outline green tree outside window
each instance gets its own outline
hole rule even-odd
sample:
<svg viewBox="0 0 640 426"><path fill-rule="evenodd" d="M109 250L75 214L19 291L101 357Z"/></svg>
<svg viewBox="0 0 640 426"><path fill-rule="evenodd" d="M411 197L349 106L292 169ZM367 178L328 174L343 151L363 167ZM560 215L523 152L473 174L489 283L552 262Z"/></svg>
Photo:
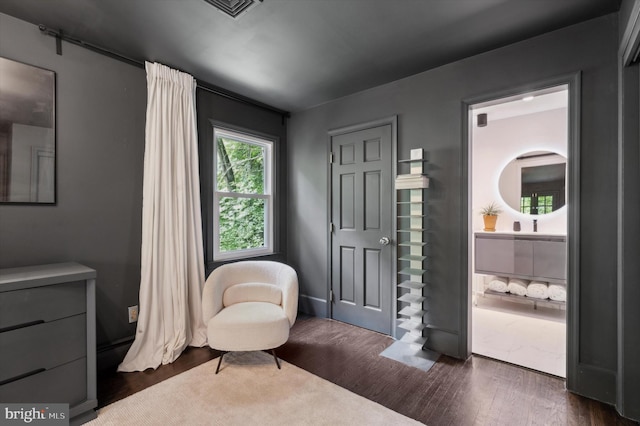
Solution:
<svg viewBox="0 0 640 426"><path fill-rule="evenodd" d="M249 137L227 131L216 131L215 136L216 166L214 208L216 212L216 228L217 254L223 255L235 252L260 249L270 250L270 208L271 198L269 177L270 179L271 146L268 141L261 142Z"/></svg>

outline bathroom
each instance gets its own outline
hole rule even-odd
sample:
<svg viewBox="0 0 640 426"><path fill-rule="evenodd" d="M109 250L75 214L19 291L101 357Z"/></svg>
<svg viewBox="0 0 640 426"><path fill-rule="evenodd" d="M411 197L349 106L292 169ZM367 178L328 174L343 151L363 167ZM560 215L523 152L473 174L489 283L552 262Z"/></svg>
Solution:
<svg viewBox="0 0 640 426"><path fill-rule="evenodd" d="M566 377L567 226L569 117L568 112L568 86L561 85L473 105L470 112L471 153L469 174L471 182L469 253L471 265L471 294L472 352L560 377ZM492 203L498 216L495 226L484 222L483 214Z"/></svg>

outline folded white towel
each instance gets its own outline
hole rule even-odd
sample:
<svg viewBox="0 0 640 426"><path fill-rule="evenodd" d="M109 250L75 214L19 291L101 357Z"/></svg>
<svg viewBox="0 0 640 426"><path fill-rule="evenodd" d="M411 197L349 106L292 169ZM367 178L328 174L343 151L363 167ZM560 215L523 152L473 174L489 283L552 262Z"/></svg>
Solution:
<svg viewBox="0 0 640 426"><path fill-rule="evenodd" d="M521 296L525 296L527 293L527 287L530 281L516 278L510 278L508 285L508 291L513 294Z"/></svg>
<svg viewBox="0 0 640 426"><path fill-rule="evenodd" d="M498 292L505 293L507 292L508 278L505 277L493 276L490 280L488 284L488 288L491 290Z"/></svg>
<svg viewBox="0 0 640 426"><path fill-rule="evenodd" d="M545 282L536 281L532 281L527 288L527 296L530 297L540 299L547 299L549 296L548 288L548 284Z"/></svg>
<svg viewBox="0 0 640 426"><path fill-rule="evenodd" d="M566 286L558 284L549 284L548 288L549 298L552 300L557 301L566 302Z"/></svg>

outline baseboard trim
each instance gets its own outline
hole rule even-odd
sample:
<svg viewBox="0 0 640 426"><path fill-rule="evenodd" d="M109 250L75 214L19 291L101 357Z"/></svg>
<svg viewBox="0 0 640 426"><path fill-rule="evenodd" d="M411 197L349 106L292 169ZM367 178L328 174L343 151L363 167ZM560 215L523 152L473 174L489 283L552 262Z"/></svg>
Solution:
<svg viewBox="0 0 640 426"><path fill-rule="evenodd" d="M459 359L464 359L464 357L460 351L460 336L456 331L435 327L429 327L425 330L425 334L428 338L427 342L425 346L427 349Z"/></svg>
<svg viewBox="0 0 640 426"><path fill-rule="evenodd" d="M568 390L574 393L612 405L616 404L616 372L611 370L606 369L588 364L578 363L576 370L577 370L576 384L575 388L568 388Z"/></svg>
<svg viewBox="0 0 640 426"><path fill-rule="evenodd" d="M129 336L99 347L97 348L97 357L96 361L97 365L97 373L99 375L108 371L114 371L124 358L134 340L134 336Z"/></svg>
<svg viewBox="0 0 640 426"><path fill-rule="evenodd" d="M317 317L323 318L327 318L327 300L318 298L303 294L299 294L299 305L298 310L303 313Z"/></svg>

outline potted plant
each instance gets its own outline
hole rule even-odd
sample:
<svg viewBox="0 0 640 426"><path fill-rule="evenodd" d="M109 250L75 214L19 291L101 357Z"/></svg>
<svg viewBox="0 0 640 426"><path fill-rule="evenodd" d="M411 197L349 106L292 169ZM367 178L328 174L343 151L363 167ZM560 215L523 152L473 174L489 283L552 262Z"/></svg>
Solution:
<svg viewBox="0 0 640 426"><path fill-rule="evenodd" d="M499 207L495 202L491 202L491 203L481 209L481 214L483 215L484 225L484 231L496 232L495 228L498 216L502 211Z"/></svg>

